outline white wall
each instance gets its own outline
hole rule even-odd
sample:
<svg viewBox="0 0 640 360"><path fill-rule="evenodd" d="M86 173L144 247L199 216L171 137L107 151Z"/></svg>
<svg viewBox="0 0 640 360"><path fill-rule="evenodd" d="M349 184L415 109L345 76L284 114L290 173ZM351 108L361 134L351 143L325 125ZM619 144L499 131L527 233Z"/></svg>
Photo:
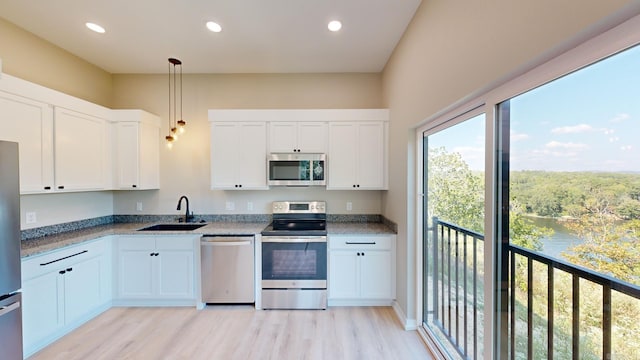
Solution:
<svg viewBox="0 0 640 360"><path fill-rule="evenodd" d="M21 229L28 229L97 217L113 215L113 199L112 192L104 192L85 192L58 194L28 195L22 195L20 204L21 208ZM26 212L36 212L36 224L26 224L25 217Z"/></svg>

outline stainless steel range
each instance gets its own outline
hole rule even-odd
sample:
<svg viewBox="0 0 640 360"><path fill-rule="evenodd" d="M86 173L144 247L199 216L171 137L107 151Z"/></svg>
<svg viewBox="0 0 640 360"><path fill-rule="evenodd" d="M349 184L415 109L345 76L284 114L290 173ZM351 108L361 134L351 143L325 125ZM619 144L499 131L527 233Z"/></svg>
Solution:
<svg viewBox="0 0 640 360"><path fill-rule="evenodd" d="M262 309L327 309L327 242L326 219L326 203L322 201L285 201L272 203L273 221L262 233Z"/></svg>

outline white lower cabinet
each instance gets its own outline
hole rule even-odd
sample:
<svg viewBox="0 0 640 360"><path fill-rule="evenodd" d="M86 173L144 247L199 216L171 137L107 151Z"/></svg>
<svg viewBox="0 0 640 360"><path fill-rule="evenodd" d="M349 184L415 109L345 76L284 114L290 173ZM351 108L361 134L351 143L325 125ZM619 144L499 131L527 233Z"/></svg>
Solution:
<svg viewBox="0 0 640 360"><path fill-rule="evenodd" d="M195 305L194 276L194 244L197 240L192 236L169 235L165 236L151 236L141 235L139 236L118 236L115 256L117 263L115 268L117 281L116 290L116 305Z"/></svg>
<svg viewBox="0 0 640 360"><path fill-rule="evenodd" d="M329 235L329 265L328 288L329 305L352 306L390 305L395 298L395 235Z"/></svg>
<svg viewBox="0 0 640 360"><path fill-rule="evenodd" d="M109 248L111 240L105 238L22 260L23 322L23 340L25 356L29 356L106 309L110 306L111 294L111 261Z"/></svg>

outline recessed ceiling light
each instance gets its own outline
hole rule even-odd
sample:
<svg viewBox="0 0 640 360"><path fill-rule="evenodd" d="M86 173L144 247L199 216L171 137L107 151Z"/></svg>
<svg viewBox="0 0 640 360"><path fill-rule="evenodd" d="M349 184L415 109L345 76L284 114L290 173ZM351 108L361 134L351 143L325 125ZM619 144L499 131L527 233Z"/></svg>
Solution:
<svg viewBox="0 0 640 360"><path fill-rule="evenodd" d="M86 27L95 32L100 33L105 33L105 29L101 26L97 24L89 22L85 23Z"/></svg>
<svg viewBox="0 0 640 360"><path fill-rule="evenodd" d="M208 21L206 24L207 27L210 31L215 32L217 33L222 31L222 27L217 23L212 21Z"/></svg>
<svg viewBox="0 0 640 360"><path fill-rule="evenodd" d="M340 30L342 26L342 23L339 21L335 20L328 22L328 29L333 32L336 32Z"/></svg>

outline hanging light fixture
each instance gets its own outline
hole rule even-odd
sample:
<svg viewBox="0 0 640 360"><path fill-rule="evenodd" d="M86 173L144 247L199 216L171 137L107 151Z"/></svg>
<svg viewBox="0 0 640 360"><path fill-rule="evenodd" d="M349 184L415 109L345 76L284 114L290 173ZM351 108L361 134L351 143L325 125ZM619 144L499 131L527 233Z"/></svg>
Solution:
<svg viewBox="0 0 640 360"><path fill-rule="evenodd" d="M178 134L184 133L186 123L182 118L182 63L179 59L173 58L168 58L169 66L169 109L169 134L164 138L166 139L168 148L172 148L173 144L178 138ZM180 109L180 119L177 118L177 95L176 66L180 66Z"/></svg>

